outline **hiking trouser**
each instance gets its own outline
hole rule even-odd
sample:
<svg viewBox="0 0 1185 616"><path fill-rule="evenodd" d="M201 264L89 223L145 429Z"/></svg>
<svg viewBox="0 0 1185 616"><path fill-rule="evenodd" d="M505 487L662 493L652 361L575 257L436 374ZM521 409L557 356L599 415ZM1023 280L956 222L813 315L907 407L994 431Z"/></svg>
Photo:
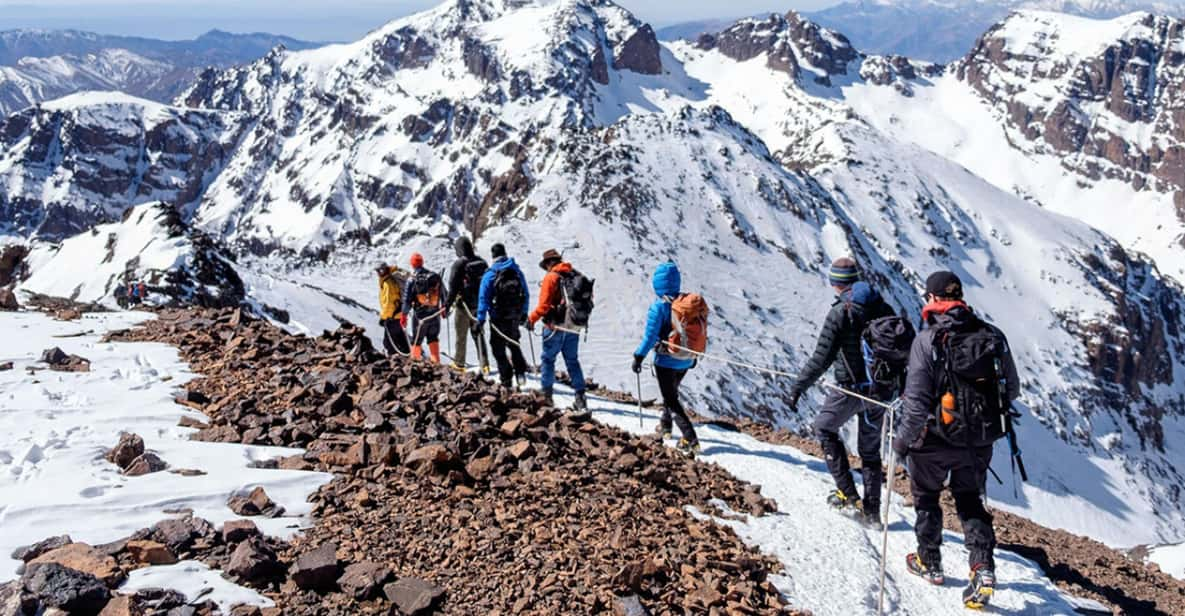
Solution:
<svg viewBox="0 0 1185 616"><path fill-rule="evenodd" d="M501 384L506 387L511 387L515 376L523 377L527 371L527 363L519 343L521 334L518 320L491 322L489 335L490 347L497 365ZM507 342L503 335L512 340Z"/></svg>
<svg viewBox="0 0 1185 616"><path fill-rule="evenodd" d="M663 399L664 407L660 421L660 425L663 432L671 432L672 423L677 424L682 437L692 444L698 443L698 439L693 426L686 413L679 399L679 387L687 372L686 370L676 370L655 365L655 372L661 394Z"/></svg>
<svg viewBox="0 0 1185 616"><path fill-rule="evenodd" d="M410 353L410 346L406 334L397 316L383 321L384 334L383 339L383 345L388 355L393 355L397 353L405 356Z"/></svg>
<svg viewBox="0 0 1185 616"><path fill-rule="evenodd" d="M481 335L476 329L476 323L470 316L475 310L466 305L459 299L453 307L453 323L455 331L453 361L456 365L465 366L467 362L467 355L468 339L471 335L477 348L479 364L484 368L489 366L488 354L484 352L484 340Z"/></svg>
<svg viewBox="0 0 1185 616"><path fill-rule="evenodd" d="M578 356L580 338L578 334L545 328L543 335L541 358L541 384L543 392L552 392L555 380L555 366L557 358L562 354L566 364L572 387L578 394L585 391L585 382Z"/></svg>
<svg viewBox="0 0 1185 616"><path fill-rule="evenodd" d="M855 416L858 422L857 437L864 491L863 502L865 511L877 511L880 505L883 474L881 455L881 433L884 416L884 408L832 390L827 396L820 412L813 424L814 431L821 444L827 465L839 491L846 496L858 495L848 459L848 453L839 433L842 426Z"/></svg>
<svg viewBox="0 0 1185 616"><path fill-rule="evenodd" d="M929 568L941 569L941 552L943 517L939 497L949 474L949 486L955 501L956 510L961 523L971 568L982 565L994 570L994 550L996 543L992 516L985 508L983 498L986 488L986 478L993 452L992 445L974 448L951 446L935 436L927 436L920 449L911 450L908 457L912 492L917 513L915 529L920 560Z"/></svg>
<svg viewBox="0 0 1185 616"><path fill-rule="evenodd" d="M413 348L421 346L425 343L434 343L439 342L441 327L441 315L430 316L435 313L430 313L424 316L429 318L422 318L418 314L412 327L414 335L412 343Z"/></svg>

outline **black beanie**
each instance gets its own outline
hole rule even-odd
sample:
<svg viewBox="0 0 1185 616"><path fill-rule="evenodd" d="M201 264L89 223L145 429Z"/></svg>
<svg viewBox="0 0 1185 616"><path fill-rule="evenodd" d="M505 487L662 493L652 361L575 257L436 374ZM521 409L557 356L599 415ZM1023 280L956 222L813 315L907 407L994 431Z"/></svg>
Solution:
<svg viewBox="0 0 1185 616"><path fill-rule="evenodd" d="M952 272L948 271L940 271L932 274L927 278L926 285L926 292L937 297L949 299L962 299L963 295L963 287L960 278Z"/></svg>
<svg viewBox="0 0 1185 616"><path fill-rule="evenodd" d="M507 255L505 246L501 243L495 243L491 248L491 253L494 259L508 256Z"/></svg>

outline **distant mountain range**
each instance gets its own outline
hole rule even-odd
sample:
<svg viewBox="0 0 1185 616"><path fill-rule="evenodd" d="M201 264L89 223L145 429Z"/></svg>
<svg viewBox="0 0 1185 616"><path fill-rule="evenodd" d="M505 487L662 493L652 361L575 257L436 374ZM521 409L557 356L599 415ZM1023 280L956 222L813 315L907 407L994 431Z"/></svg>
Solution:
<svg viewBox="0 0 1185 616"><path fill-rule="evenodd" d="M214 30L192 40L168 41L135 37L113 36L73 30L23 30L0 31L0 116L40 102L86 90L117 90L160 101L170 100L205 68L221 69L254 61L278 45L295 50L309 49L320 44L265 33L235 34Z"/></svg>
<svg viewBox="0 0 1185 616"><path fill-rule="evenodd" d="M1185 17L1185 4L1136 0L858 0L843 3L806 15L819 24L843 32L856 47L869 53L903 55L914 59L940 63L947 63L963 57L985 31L1015 11L1027 9L1052 11L1078 16L1107 19L1139 11ZM731 20L702 20L671 25L657 31L661 40L695 39L701 33L716 33L728 26Z"/></svg>

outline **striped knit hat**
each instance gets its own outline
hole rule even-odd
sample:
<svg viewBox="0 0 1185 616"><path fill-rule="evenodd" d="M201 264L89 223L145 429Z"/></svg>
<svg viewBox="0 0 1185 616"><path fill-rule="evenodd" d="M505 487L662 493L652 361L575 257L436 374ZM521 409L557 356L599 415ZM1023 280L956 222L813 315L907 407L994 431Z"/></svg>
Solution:
<svg viewBox="0 0 1185 616"><path fill-rule="evenodd" d="M829 273L829 281L834 286L847 286L859 281L859 274L856 262L852 259L848 257L841 257L832 263Z"/></svg>

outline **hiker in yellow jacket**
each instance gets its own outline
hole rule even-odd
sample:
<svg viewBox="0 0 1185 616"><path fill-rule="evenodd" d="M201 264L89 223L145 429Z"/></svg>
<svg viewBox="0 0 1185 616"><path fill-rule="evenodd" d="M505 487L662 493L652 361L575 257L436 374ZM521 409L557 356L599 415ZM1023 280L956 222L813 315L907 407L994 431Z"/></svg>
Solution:
<svg viewBox="0 0 1185 616"><path fill-rule="evenodd" d="M410 346L405 333L406 317L402 312L402 291L408 275L404 270L382 263L376 270L379 279L380 323L384 331L383 344L388 355L399 354L406 356L410 353Z"/></svg>

